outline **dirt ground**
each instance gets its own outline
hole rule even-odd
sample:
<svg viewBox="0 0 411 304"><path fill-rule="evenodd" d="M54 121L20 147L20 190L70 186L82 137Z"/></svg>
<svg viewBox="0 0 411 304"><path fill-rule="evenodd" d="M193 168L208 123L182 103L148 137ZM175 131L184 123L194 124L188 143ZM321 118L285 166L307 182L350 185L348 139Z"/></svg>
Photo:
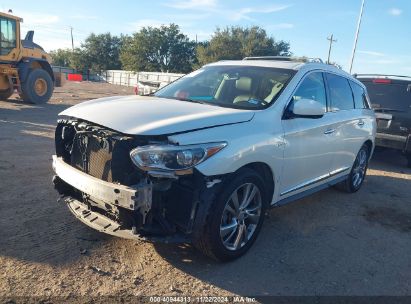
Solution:
<svg viewBox="0 0 411 304"><path fill-rule="evenodd" d="M65 87L56 89L53 99L46 105L25 104L17 98L0 104L0 296L38 296L44 298L57 295L67 297L79 296L180 295L242 295L246 296L279 295L411 295L411 170L405 167L405 158L393 152L385 151L376 153L363 188L358 193L350 195L329 189L283 207L271 210L257 241L248 254L233 263L221 264L204 257L190 246L153 244L124 240L98 233L76 220L65 206L56 202L57 195L52 186L51 156L54 152L53 134L57 114L68 106L84 100L105 96L132 94L132 89L105 84L85 83L67 83Z"/></svg>

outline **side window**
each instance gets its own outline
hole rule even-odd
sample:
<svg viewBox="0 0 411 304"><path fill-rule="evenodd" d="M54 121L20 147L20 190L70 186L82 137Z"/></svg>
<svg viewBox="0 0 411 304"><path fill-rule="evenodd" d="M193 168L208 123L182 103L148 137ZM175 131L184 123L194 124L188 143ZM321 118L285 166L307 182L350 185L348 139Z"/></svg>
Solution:
<svg viewBox="0 0 411 304"><path fill-rule="evenodd" d="M310 99L315 100L322 104L326 109L327 103L326 94L323 76L322 72L315 72L308 75L303 81L295 93L293 97L293 101L296 102L301 99Z"/></svg>
<svg viewBox="0 0 411 304"><path fill-rule="evenodd" d="M16 22L13 20L8 19L4 18L0 18L0 55L6 55L10 53L10 51L16 47Z"/></svg>
<svg viewBox="0 0 411 304"><path fill-rule="evenodd" d="M362 109L367 108L367 102L365 92L363 88L359 85L351 81L350 80L350 84L353 92L355 107L357 109Z"/></svg>
<svg viewBox="0 0 411 304"><path fill-rule="evenodd" d="M354 107L353 95L348 80L343 77L332 74L326 74L330 93L331 104L331 108L333 111L340 110L346 110L353 109Z"/></svg>

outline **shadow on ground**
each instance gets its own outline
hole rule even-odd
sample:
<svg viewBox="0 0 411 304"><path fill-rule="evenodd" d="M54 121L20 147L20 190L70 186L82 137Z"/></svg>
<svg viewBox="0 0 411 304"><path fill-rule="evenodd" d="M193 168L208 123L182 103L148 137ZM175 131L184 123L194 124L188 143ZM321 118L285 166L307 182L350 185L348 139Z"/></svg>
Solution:
<svg viewBox="0 0 411 304"><path fill-rule="evenodd" d="M373 175L368 177L363 189L355 194L344 194L331 188L283 207L271 210L258 239L249 253L236 261L224 264L215 262L203 256L189 245L180 246L154 245L160 255L175 267L195 277L239 295L346 295L361 294L380 295L385 290L394 290L400 294L406 294L411 292L409 284L411 277L410 272L404 272L404 268L411 262L406 250L411 244L411 196L403 190L411 188L411 180ZM392 189L389 185L396 185Z"/></svg>

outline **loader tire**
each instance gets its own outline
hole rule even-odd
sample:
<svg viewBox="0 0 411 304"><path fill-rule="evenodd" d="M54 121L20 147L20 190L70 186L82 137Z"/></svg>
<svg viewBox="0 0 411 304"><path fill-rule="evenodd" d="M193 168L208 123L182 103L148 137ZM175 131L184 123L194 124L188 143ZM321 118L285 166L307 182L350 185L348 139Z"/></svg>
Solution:
<svg viewBox="0 0 411 304"><path fill-rule="evenodd" d="M9 88L5 90L1 90L0 93L0 100L4 101L10 98L12 95L14 91L13 87Z"/></svg>
<svg viewBox="0 0 411 304"><path fill-rule="evenodd" d="M54 85L52 80L48 72L42 69L33 69L29 74L26 80L22 86L22 94L20 95L25 102L29 102L39 104L43 103L47 103L51 97L54 89Z"/></svg>

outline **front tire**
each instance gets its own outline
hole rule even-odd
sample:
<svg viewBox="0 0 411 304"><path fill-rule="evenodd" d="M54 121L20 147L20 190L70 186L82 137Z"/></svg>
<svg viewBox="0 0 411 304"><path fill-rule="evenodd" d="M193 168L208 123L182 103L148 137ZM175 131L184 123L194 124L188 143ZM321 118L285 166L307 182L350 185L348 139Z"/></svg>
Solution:
<svg viewBox="0 0 411 304"><path fill-rule="evenodd" d="M361 187L365 179L366 173L368 168L369 154L369 149L367 145L363 145L358 153L350 173L346 180L336 185L337 188L345 192L352 193L357 192Z"/></svg>
<svg viewBox="0 0 411 304"><path fill-rule="evenodd" d="M255 241L263 223L264 217L268 204L266 188L263 180L258 173L251 169L245 168L239 170L235 175L224 187L222 192L218 195L210 208L209 214L203 231L199 239L194 241L195 246L205 254L219 261L227 261L236 259L246 253Z"/></svg>
<svg viewBox="0 0 411 304"><path fill-rule="evenodd" d="M54 85L52 79L48 72L42 69L33 69L29 74L26 80L22 86L22 92L21 96L25 102L29 102L39 104L48 102L52 94L54 89Z"/></svg>

